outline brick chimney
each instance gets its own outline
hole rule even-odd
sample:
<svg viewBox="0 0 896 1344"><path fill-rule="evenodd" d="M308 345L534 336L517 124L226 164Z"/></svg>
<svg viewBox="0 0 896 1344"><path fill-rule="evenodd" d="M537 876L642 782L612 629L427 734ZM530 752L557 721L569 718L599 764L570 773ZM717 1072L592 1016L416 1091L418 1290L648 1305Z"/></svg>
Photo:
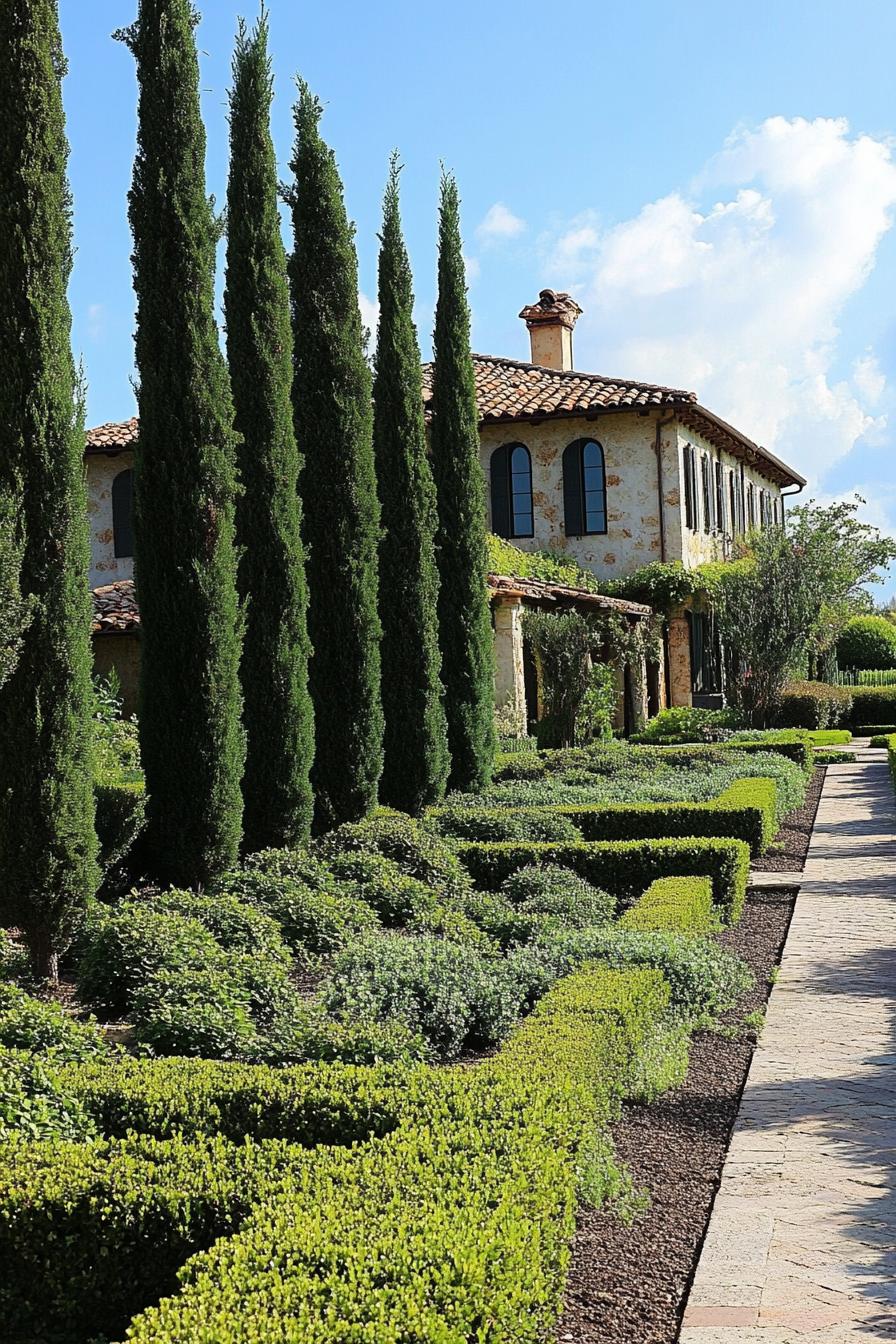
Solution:
<svg viewBox="0 0 896 1344"><path fill-rule="evenodd" d="M583 310L568 293L545 289L540 292L538 302L523 308L519 315L526 323L530 335L531 351L531 360L533 364L557 370L571 370L573 366L572 333L576 322Z"/></svg>

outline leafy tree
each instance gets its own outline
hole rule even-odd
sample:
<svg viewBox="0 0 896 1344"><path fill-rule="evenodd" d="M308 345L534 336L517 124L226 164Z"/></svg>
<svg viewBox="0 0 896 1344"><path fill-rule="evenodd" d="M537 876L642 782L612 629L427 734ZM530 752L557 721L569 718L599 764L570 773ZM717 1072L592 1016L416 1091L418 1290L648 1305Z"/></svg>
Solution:
<svg viewBox="0 0 896 1344"><path fill-rule="evenodd" d="M483 472L480 463L475 377L470 347L470 322L460 230L458 189L454 178L443 173L441 187L437 303L435 316L431 446L439 516L437 551L440 575L439 612L440 640L451 768L450 784L453 789L480 792L490 783L494 754L494 650L486 583L487 575L486 513Z"/></svg>
<svg viewBox="0 0 896 1344"><path fill-rule="evenodd" d="M137 22L121 34L136 58L139 90L138 145L130 202L137 304L136 353L140 431L135 463L135 574L142 626L139 726L148 797L146 843L148 862L158 876L185 886L202 883L235 861L241 832L242 804L240 785L245 756L239 677L241 632L234 536L235 492L233 404L214 317L215 248L220 231L204 188L205 133L200 114L194 13L190 0L141 0Z"/></svg>
<svg viewBox="0 0 896 1344"><path fill-rule="evenodd" d="M382 694L385 723L383 775L380 786L380 800L389 805L415 814L444 795L449 765L438 639L438 573L435 556L436 506L435 489L428 459L422 398L420 357L413 317L412 276L399 221L398 158L393 154L385 197L379 268L379 317L374 380L374 448L382 516L380 552L380 616L383 629L382 656Z"/></svg>
<svg viewBox="0 0 896 1344"><path fill-rule="evenodd" d="M252 34L240 23L233 65L234 84L231 96L231 161L228 194L227 276L224 303L236 425L240 440L238 462L243 489L237 501L237 540L241 549L238 587L246 605L246 633L241 666L247 757L243 782L245 847L251 851L291 845L308 838L314 806L309 777L314 745L313 713L308 687L307 591L298 491L299 460L292 418L292 338L285 252L280 232L276 162L270 131L272 83L267 17L263 14Z"/></svg>
<svg viewBox="0 0 896 1344"><path fill-rule="evenodd" d="M316 741L312 779L315 795L315 827L322 831L363 817L375 807L382 764L383 718L380 693L380 625L377 607L377 562L379 519L372 437L371 385L358 302L357 259L334 155L319 135L321 105L302 81L295 114L294 184L290 193L295 247L289 263L294 335L293 407L297 441L305 460L301 477L309 589L308 625L313 649L309 677L315 715Z"/></svg>
<svg viewBox="0 0 896 1344"><path fill-rule="evenodd" d="M727 651L729 697L757 727L770 722L788 676L831 648L851 615L868 602L865 585L879 581L879 573L896 555L896 543L856 517L860 501L820 507L810 504L790 508L785 528L773 528L753 534L744 544L744 561L722 570L716 602L720 634Z"/></svg>
<svg viewBox="0 0 896 1344"><path fill-rule="evenodd" d="M36 974L56 978L58 954L65 948L98 881L91 764L91 724L89 549L83 469L83 407L71 349L67 288L71 267L71 202L66 174L68 153L61 90L65 67L55 0L0 5L0 257L0 347L4 353L0 389L0 506L4 619L8 624L0 639L5 680L0 695L0 921L23 929Z"/></svg>
<svg viewBox="0 0 896 1344"><path fill-rule="evenodd" d="M854 618L847 622L837 641L836 648L838 666L844 669L861 669L884 670L896 668L896 625L883 616L869 615Z"/></svg>

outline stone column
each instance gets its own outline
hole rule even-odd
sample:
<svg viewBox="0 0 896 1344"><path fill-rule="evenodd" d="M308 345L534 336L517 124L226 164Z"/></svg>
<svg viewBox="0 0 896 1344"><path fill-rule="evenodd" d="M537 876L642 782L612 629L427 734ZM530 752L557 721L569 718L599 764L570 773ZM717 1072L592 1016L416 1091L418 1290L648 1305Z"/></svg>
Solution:
<svg viewBox="0 0 896 1344"><path fill-rule="evenodd" d="M498 709L511 710L515 732L520 736L525 736L527 729L527 717L523 657L522 603L520 598L503 598L495 603L494 610L495 644L495 702Z"/></svg>
<svg viewBox="0 0 896 1344"><path fill-rule="evenodd" d="M690 706L692 697L691 692L692 681L689 628L684 607L671 612L668 623L668 637L670 684L670 703L671 707Z"/></svg>

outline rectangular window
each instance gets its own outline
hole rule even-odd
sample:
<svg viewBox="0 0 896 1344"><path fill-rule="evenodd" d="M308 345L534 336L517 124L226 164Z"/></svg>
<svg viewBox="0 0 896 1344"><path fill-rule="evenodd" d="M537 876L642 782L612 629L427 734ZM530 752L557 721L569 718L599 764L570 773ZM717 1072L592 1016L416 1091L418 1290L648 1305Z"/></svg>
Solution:
<svg viewBox="0 0 896 1344"><path fill-rule="evenodd" d="M734 471L729 471L729 520L731 535L737 535L739 530L738 523L737 490L737 486L736 475Z"/></svg>
<svg viewBox="0 0 896 1344"><path fill-rule="evenodd" d="M727 531L725 512L724 474L721 461L716 461L715 466L716 522L717 530L723 533Z"/></svg>
<svg viewBox="0 0 896 1344"><path fill-rule="evenodd" d="M683 471L686 527L692 531L697 529L695 504L696 500L694 485L694 455L691 445L685 444L683 450Z"/></svg>
<svg viewBox="0 0 896 1344"><path fill-rule="evenodd" d="M712 502L713 494L710 482L710 466L708 457L704 454L701 459L702 504L703 508L703 531L709 533L712 528Z"/></svg>

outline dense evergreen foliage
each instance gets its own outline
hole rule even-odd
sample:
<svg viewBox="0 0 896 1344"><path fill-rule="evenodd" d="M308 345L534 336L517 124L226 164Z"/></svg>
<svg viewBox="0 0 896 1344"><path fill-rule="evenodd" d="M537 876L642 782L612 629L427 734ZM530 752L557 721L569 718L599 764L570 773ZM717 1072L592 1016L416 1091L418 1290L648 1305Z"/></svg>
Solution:
<svg viewBox="0 0 896 1344"><path fill-rule="evenodd" d="M314 744L313 715L308 687L307 591L297 488L299 462L292 417L292 340L285 252L280 232L276 160L270 132L272 82L267 19L264 15L251 35L241 23L235 51L231 100L231 160L228 193L227 277L224 301L242 491L237 501L237 539L240 550L239 588L246 605L246 632L241 667L247 754L243 783L245 847L250 851L293 844L309 836L313 807L309 776Z"/></svg>
<svg viewBox="0 0 896 1344"><path fill-rule="evenodd" d="M130 201L137 303L136 355L140 433L135 466L135 574L142 624L139 722L147 795L147 859L157 875L189 886L203 881L235 860L241 832L242 801L240 787L245 754L239 681L241 626L237 595L234 537L235 489L233 411L229 383L214 318L215 247L219 233L205 189L205 134L200 115L193 9L190 0L141 0L137 22L123 34L136 59L139 89L138 144Z"/></svg>
<svg viewBox="0 0 896 1344"><path fill-rule="evenodd" d="M463 790L482 790L490 780L494 751L494 700L493 641L487 592L486 508L480 459L475 381L470 346L470 323L459 220L459 199L455 180L446 174L442 181L439 230L438 297L435 317L432 443L432 459L439 509L438 558L441 581L439 611L442 676L445 687L452 788Z"/></svg>
<svg viewBox="0 0 896 1344"><path fill-rule="evenodd" d="M896 626L884 617L877 615L863 615L851 619L842 631L836 645L837 661L842 669L886 670L896 668Z"/></svg>
<svg viewBox="0 0 896 1344"><path fill-rule="evenodd" d="M301 478L309 589L309 629L313 650L309 679L314 706L316 738L312 781L315 793L315 826L321 831L362 817L375 807L382 764L383 719L380 694L380 626L377 608L377 565L379 514L373 456L371 389L358 302L357 259L334 155L319 136L320 104L303 83L295 111L296 137L291 198L295 247L289 264L294 332L294 410L297 442L304 462Z"/></svg>
<svg viewBox="0 0 896 1344"><path fill-rule="evenodd" d="M381 802L414 814L444 796L449 766L438 640L438 575L435 553L437 518L435 488L428 459L422 397L420 356L413 316L412 276L401 229L397 158L393 156L385 198L379 269L379 318L374 377L374 447L382 521L380 552L380 614L382 625L382 694L385 723L384 768L380 788Z"/></svg>
<svg viewBox="0 0 896 1344"><path fill-rule="evenodd" d="M55 0L20 0L0 6L0 343L4 358L0 386L0 512L6 519L6 564L15 566L10 584L26 595L28 620L22 607L0 700L0 921L23 929L37 974L55 977L57 954L65 947L98 878L90 756L90 637L89 550L83 470L83 414L71 347L67 287L71 266L71 203L66 175L68 151L60 86L64 66Z"/></svg>

